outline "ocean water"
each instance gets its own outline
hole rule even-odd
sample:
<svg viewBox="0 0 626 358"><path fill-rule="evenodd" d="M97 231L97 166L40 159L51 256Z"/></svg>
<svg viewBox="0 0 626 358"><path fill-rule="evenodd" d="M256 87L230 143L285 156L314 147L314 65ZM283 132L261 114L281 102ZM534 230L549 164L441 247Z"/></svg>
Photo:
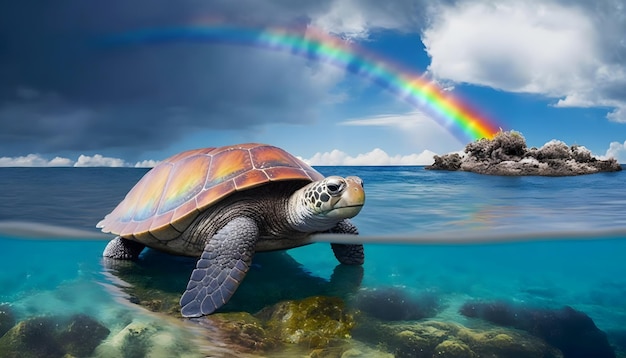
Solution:
<svg viewBox="0 0 626 358"><path fill-rule="evenodd" d="M573 177L498 177L459 172L428 171L421 167L318 167L324 175L358 175L364 180L367 199L362 211L353 221L363 235L374 239L366 247L366 256L360 288L385 290L393 287L412 292L431 292L445 304L434 319L468 324L468 320L457 313L461 304L469 300L501 300L534 307L557 308L568 306L588 314L620 353L626 333L626 234L620 234L626 227L626 171ZM187 342L179 356L228 356L230 347L222 341L206 338L220 333L189 321L153 312L137 306L124 288L133 283L111 274L103 265L101 254L107 241L96 235L95 224L115 206L147 170L143 169L117 168L0 168L0 303L8 303L20 320L35 316L86 313L110 328L112 337L133 322L156 325L171 338ZM262 255L255 259L255 266L225 310L252 312L280 301L330 294L326 286L338 266L327 243L317 243L288 251L288 256L277 261ZM193 262L152 253L142 255L143 265L141 273L157 286L175 292L183 290ZM457 243L383 242L394 237L418 238L442 232L458 233ZM72 233L48 226L29 233L8 230L6 222L23 222L22 227L38 228L34 223L81 231ZM483 233L496 233L497 242L464 243L462 238L476 239ZM107 356L104 347L93 355ZM287 264L289 273L277 262ZM291 285L300 287L292 290L284 288Z"/></svg>

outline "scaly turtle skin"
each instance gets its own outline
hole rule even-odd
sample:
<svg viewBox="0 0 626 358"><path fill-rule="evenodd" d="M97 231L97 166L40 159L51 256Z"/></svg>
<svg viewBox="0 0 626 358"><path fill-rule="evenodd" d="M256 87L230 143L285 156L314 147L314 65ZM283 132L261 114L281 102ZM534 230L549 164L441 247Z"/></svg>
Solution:
<svg viewBox="0 0 626 358"><path fill-rule="evenodd" d="M195 317L210 314L226 303L235 292L248 270L255 252L294 248L311 243L307 239L312 233L323 232L358 234L356 227L348 220L359 213L365 201L362 179L353 176L344 178L336 176L324 177L305 163L281 149L267 145L251 143L232 146L192 150L178 154L162 162L146 174L131 190L120 204L97 225L102 231L119 235L105 247L103 256L113 259L136 259L145 246L177 255L198 257L198 261L180 301L182 316ZM364 256L362 245L331 244L335 256L342 264L363 264Z"/></svg>

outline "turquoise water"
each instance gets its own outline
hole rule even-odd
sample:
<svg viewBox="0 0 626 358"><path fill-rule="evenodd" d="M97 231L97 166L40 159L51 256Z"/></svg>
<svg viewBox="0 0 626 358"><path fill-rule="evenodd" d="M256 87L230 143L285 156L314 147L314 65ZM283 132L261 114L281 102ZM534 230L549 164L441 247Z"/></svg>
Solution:
<svg viewBox="0 0 626 358"><path fill-rule="evenodd" d="M320 167L322 174L357 175L364 179L367 197L366 206L354 221L364 236L404 235L415 236L452 230L459 233L496 232L528 235L528 239L517 242L489 244L367 244L361 289L399 287L411 292L428 292L436 294L443 307L435 318L467 324L467 319L457 313L461 304L472 299L500 299L521 304L551 308L570 306L589 315L617 348L626 326L626 266L623 262L626 251L626 236L603 237L606 230L626 228L626 192L623 188L626 172L562 178L520 177L488 177L468 173L432 172L419 167ZM88 240L87 233L96 233L95 223L108 213L144 173L142 169L88 168L0 168L0 221L34 222L85 230L85 240L52 238L54 232L27 239L16 233L0 232L0 301L9 303L20 319L43 314L87 313L101 321L115 333L133 321L156 323L171 335L194 342L208 334L188 321L165 318L132 304L127 294L119 290L121 283L102 266L101 254L107 240ZM224 310L231 311L246 310L251 312L278 301L331 294L327 285L337 265L328 244L320 243L287 251L294 261L286 258L282 267L270 256L259 256L249 276ZM155 284L173 292L184 289L193 262L157 254L146 254L143 258L143 271ZM223 345L200 339L200 351L189 351L190 355L227 350ZM544 240L536 232L590 232L575 239L565 236Z"/></svg>

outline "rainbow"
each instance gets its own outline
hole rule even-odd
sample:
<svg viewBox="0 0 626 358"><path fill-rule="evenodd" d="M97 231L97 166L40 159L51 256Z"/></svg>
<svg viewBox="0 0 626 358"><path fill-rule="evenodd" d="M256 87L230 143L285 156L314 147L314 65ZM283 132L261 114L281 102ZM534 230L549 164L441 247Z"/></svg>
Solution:
<svg viewBox="0 0 626 358"><path fill-rule="evenodd" d="M106 37L103 43L108 46L122 46L185 42L220 43L233 45L250 46L276 51L289 53L319 62L328 63L367 79L421 110L425 110L441 125L463 142L492 137L497 133L500 127L430 81L417 73L401 68L390 61L378 57L340 39L310 28L304 31L288 28L258 28L228 25L220 23L207 24L178 27L148 29L124 33Z"/></svg>

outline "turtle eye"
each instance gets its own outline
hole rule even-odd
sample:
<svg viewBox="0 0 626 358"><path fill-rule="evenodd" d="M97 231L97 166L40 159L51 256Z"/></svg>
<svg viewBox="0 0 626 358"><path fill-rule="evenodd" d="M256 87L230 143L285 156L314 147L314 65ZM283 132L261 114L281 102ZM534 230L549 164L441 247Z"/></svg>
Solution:
<svg viewBox="0 0 626 358"><path fill-rule="evenodd" d="M344 185L343 181L339 180L329 180L326 186L330 195L336 195L340 193L343 189Z"/></svg>

